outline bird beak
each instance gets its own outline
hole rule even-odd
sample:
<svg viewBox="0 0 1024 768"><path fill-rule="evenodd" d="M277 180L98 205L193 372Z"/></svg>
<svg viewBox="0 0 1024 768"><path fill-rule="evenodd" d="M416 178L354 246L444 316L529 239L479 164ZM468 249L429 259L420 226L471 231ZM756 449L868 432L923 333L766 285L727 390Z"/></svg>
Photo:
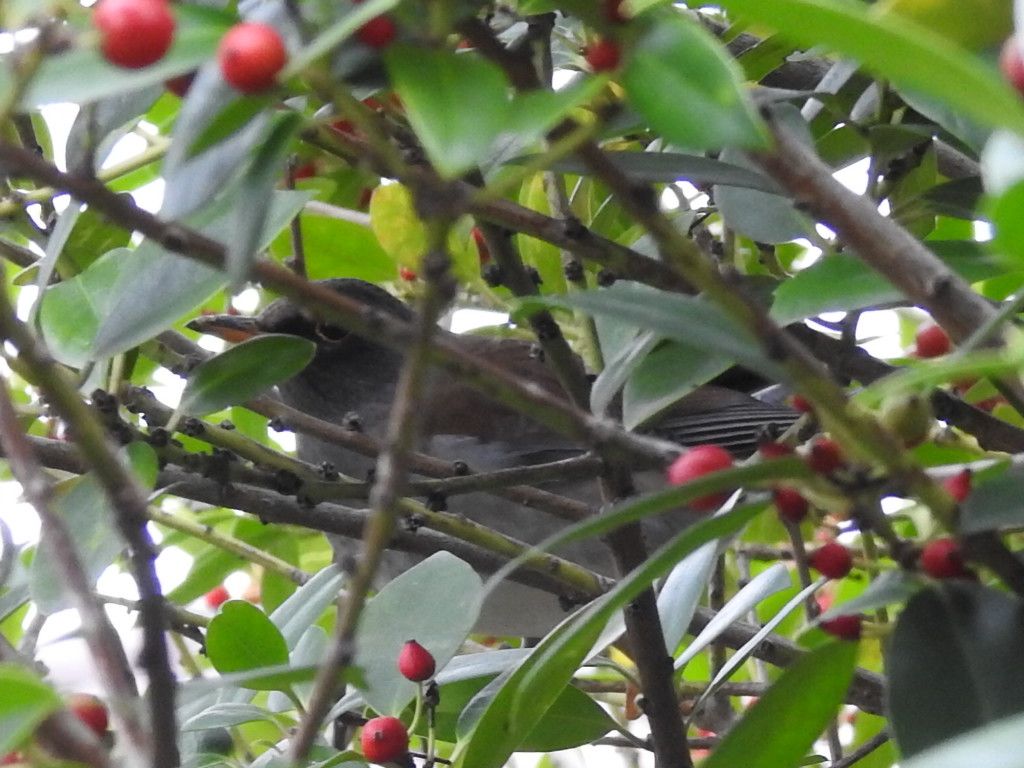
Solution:
<svg viewBox="0 0 1024 768"><path fill-rule="evenodd" d="M265 333L259 326L255 317L223 314L225 315L204 315L189 322L186 327L197 332L218 337L232 343L239 343Z"/></svg>

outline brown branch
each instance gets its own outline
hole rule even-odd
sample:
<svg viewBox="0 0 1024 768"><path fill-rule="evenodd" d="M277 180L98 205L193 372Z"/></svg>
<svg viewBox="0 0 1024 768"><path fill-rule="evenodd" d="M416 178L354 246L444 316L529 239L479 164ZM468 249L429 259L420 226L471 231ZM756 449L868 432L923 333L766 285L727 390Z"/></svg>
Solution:
<svg viewBox="0 0 1024 768"><path fill-rule="evenodd" d="M159 474L158 483L181 497L216 506L224 506L249 513L269 523L288 524L351 538L359 537L365 521L365 512L331 504L323 504L311 509L273 492L242 486L224 486L216 481L173 469L166 469ZM391 548L426 556L442 550L449 551L483 573L493 573L506 562L505 558L424 528L414 532L400 529L391 542ZM47 467L80 474L87 468L73 445L52 439L29 436L33 451ZM880 675L861 670L856 673L847 701L872 714L883 714L884 680ZM512 577L515 581L559 595L569 596L579 600L598 596L599 592L581 592L565 580L562 574L543 571L532 572L519 570ZM770 634L753 650L754 657L779 667L791 666L806 650L778 634ZM735 622L723 632L722 641L733 650L743 647L759 630L758 626L745 622ZM715 617L715 611L699 606L688 630L695 637Z"/></svg>
<svg viewBox="0 0 1024 768"><path fill-rule="evenodd" d="M447 284L449 259L441 250L433 250L424 257L426 289L420 303L414 343L407 351L399 376L386 430L385 449L377 459L374 484L370 495L371 509L362 536L361 551L341 604L333 642L323 663L318 671L306 710L289 745L289 758L293 764L306 758L324 718L337 697L339 676L352 662L356 653L355 638L358 622L400 514L400 500L409 469L409 455L418 439L422 423L422 402L429 370L430 346L438 328L437 323L453 292ZM441 248L449 229L448 225L430 222L435 248Z"/></svg>
<svg viewBox="0 0 1024 768"><path fill-rule="evenodd" d="M466 352L449 339L436 338L432 347L432 360L476 389L512 408L531 415L537 421L584 444L627 457L640 457L666 463L678 453L678 448L667 442L627 432L611 420L598 418L585 413L537 387L522 383L514 376ZM218 269L224 268L225 247L200 233L177 223L167 223L139 208L130 197L116 194L96 180L64 173L46 161L18 147L0 142L0 165L10 172L19 172L72 194L124 228L142 233L170 250ZM357 334L401 351L413 343L415 329L405 322L373 311L360 302L341 295L324 286L309 282L271 261L258 259L253 266L253 276L270 288Z"/></svg>

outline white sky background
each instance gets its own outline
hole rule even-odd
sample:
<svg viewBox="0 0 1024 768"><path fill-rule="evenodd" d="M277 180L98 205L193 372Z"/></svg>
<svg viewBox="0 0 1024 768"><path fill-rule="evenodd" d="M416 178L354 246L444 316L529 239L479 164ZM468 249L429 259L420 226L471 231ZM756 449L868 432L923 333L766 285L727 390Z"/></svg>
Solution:
<svg viewBox="0 0 1024 768"><path fill-rule="evenodd" d="M38 656L50 668L52 681L62 690L102 693L83 642L74 636L78 623L75 612L66 611L49 618L39 638ZM19 500L20 488L15 482L0 483L0 519L10 527L16 543L22 544L37 541L39 526L34 510ZM863 314L858 330L861 337L875 339L864 345L872 354L891 358L903 353L897 342L898 321L893 311ZM63 147L77 107L63 105L45 109L44 113L51 129L57 164L63 166ZM172 589L189 569L190 558L178 549L168 549L161 553L157 562L158 575L165 590ZM630 760L618 760L608 746L559 753L558 765L585 765L596 760L610 761L612 765L629 764ZM140 649L134 614L118 607L108 607L109 614L125 640L130 658L135 658ZM460 310L453 318L452 329L457 332L502 322L504 316L478 310ZM98 589L101 593L135 597L135 585L130 577L111 567L99 580ZM158 374L156 391L161 400L171 405L176 403L182 387L181 379L162 369ZM162 199L163 183L158 180L137 191L134 196L141 207L156 212ZM143 148L144 142L137 137L128 136L117 145L107 164L119 162L132 156ZM839 173L838 177L854 191L864 192L866 160ZM247 586L248 576L237 572L225 582L233 596L240 596ZM235 304L242 312L255 309L257 294L251 290L236 297ZM293 447L291 434L275 434L287 448ZM31 303L30 291L24 291L23 310ZM535 761L527 755L516 764L529 765ZM687 195L696 196L697 190L684 183ZM199 600L191 609L209 612ZM204 339L204 345L217 345L216 340ZM676 203L672 195L666 195L666 203ZM650 757L643 755L640 764L647 765ZM647 726L640 721L638 728L642 734Z"/></svg>

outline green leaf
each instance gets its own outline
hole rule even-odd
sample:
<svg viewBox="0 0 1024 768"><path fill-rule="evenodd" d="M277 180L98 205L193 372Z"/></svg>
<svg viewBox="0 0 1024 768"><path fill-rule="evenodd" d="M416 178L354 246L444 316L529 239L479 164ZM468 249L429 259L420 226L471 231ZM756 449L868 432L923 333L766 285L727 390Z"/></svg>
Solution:
<svg viewBox="0 0 1024 768"><path fill-rule="evenodd" d="M714 349L717 354L763 373L771 379L784 380L785 374L781 366L767 358L753 338L715 305L703 299L654 290L642 285L620 281L610 288L592 291L585 291L559 296L533 297L519 300L522 306L544 305L577 308L594 315L615 317L639 327L655 331L681 344L700 349Z"/></svg>
<svg viewBox="0 0 1024 768"><path fill-rule="evenodd" d="M729 360L706 348L699 348L672 341L663 343L642 359L632 372L623 389L622 396L623 425L628 429L635 429L691 392L698 386L709 381L730 367Z"/></svg>
<svg viewBox="0 0 1024 768"><path fill-rule="evenodd" d="M963 768L974 764L986 768L1024 768L1024 752L1020 747L1024 737L1024 716L1019 715L1002 719L942 742L907 759L900 759L901 768Z"/></svg>
<svg viewBox="0 0 1024 768"><path fill-rule="evenodd" d="M893 731L903 754L910 757L937 745L955 735L965 733L1000 718L1024 711L1024 614L1020 600L977 584L949 582L920 591L906 604L892 636L886 665L890 681L889 706Z"/></svg>
<svg viewBox="0 0 1024 768"><path fill-rule="evenodd" d="M783 243L805 236L813 227L813 222L794 208L793 201L786 197L749 188L715 185L713 193L714 198L725 225L756 242L775 244ZM720 155L722 160L741 167L754 168L753 163L745 158L739 151L727 147ZM806 131L806 125L800 124Z"/></svg>
<svg viewBox="0 0 1024 768"><path fill-rule="evenodd" d="M963 533L974 533L1006 527L1019 526L1024 519L1024 508L1020 505L1021 490L1024 485L1024 467L1012 466L997 476L980 483L975 480L975 486L965 501L961 504L960 529Z"/></svg>
<svg viewBox="0 0 1024 768"><path fill-rule="evenodd" d="M131 251L125 248L116 248L100 257L81 274L48 287L41 297L38 322L45 343L56 359L69 366L80 367L90 360L92 343L102 320L110 311L115 299L111 288L121 272L125 260L130 259Z"/></svg>
<svg viewBox="0 0 1024 768"><path fill-rule="evenodd" d="M787 323L826 312L861 309L904 299L898 289L856 257L848 254L831 254L780 284L775 294L772 315L779 323ZM984 245L967 241L933 241L925 244L948 266L970 282L976 282L1006 272L1005 262L999 258L985 253Z"/></svg>
<svg viewBox="0 0 1024 768"><path fill-rule="evenodd" d="M258 115L276 101L272 95L255 95L235 99L226 106L204 127L196 138L191 141L185 154L186 158L195 157L219 143L233 136Z"/></svg>
<svg viewBox="0 0 1024 768"><path fill-rule="evenodd" d="M781 189L769 178L755 171L731 163L702 156L670 152L604 150L603 154L616 168L633 180L639 182L670 182L686 180L696 184L715 184L748 188L781 195ZM558 160L549 166L551 170L576 175L590 175L593 171L575 156ZM536 160L538 155L526 155L511 162L518 164L524 164Z"/></svg>
<svg viewBox="0 0 1024 768"><path fill-rule="evenodd" d="M683 557L705 543L738 530L762 510L762 506L747 506L698 522L675 537L625 577L610 591L555 628L507 678L474 725L470 736L456 746L456 765L483 768L502 766L540 720L591 650L602 629L616 612L642 592L652 581L665 573Z"/></svg>
<svg viewBox="0 0 1024 768"><path fill-rule="evenodd" d="M857 643L833 642L809 652L796 661L728 733L704 764L702 768L722 768L742 765L746 768L794 768L799 765L820 734L837 713L852 678L857 655Z"/></svg>
<svg viewBox="0 0 1024 768"><path fill-rule="evenodd" d="M754 577L729 600L687 647L674 664L677 669L682 668L701 651L709 645L736 621L747 615L761 602L769 596L792 586L792 578L785 564L778 563Z"/></svg>
<svg viewBox="0 0 1024 768"><path fill-rule="evenodd" d="M223 33L238 19L234 15L195 5L175 4L174 9L177 24L174 41L169 51L162 59L151 66L135 70L116 67L106 62L97 47L75 47L62 55L45 57L22 98L21 108L27 111L44 105L69 102L81 105L157 84L197 68L214 57ZM9 68L9 62L3 61L3 69Z"/></svg>
<svg viewBox="0 0 1024 768"><path fill-rule="evenodd" d="M270 618L280 630L290 649L295 647L307 628L319 619L325 610L334 603L345 580L344 576L336 565L331 565L322 569L284 601L279 607L272 612Z"/></svg>
<svg viewBox="0 0 1024 768"><path fill-rule="evenodd" d="M304 369L314 357L317 346L310 340L283 334L268 334L252 338L204 361L191 372L182 395L179 408L182 412L197 415L211 413L255 397L271 387L292 377Z"/></svg>
<svg viewBox="0 0 1024 768"><path fill-rule="evenodd" d="M356 664L363 672L366 685L363 689L364 698L378 713L396 715L416 696L417 685L401 676L395 666L401 648L407 640L415 639L434 656L438 669L442 669L455 654L472 630L480 609L482 586L481 579L468 564L446 552L438 552L391 581L367 604L358 629L356 643L357 651Z"/></svg>
<svg viewBox="0 0 1024 768"><path fill-rule="evenodd" d="M53 502L53 510L62 520L72 534L75 550L91 586L125 549L125 543L117 526L105 490L92 473L58 484ZM30 566L32 599L43 613L50 614L73 606L73 602L68 596L64 578L57 566L57 555L53 550L50 536L44 527L37 552ZM155 483L157 472L157 458L152 446L139 442L133 442L119 455L122 461L127 460L133 471L144 486L151 489Z"/></svg>
<svg viewBox="0 0 1024 768"><path fill-rule="evenodd" d="M147 239L135 251L131 258L118 258L118 274L102 290L97 280L96 293L105 293L108 310L100 316L100 324L90 351L91 359L102 359L128 350L167 329L186 314L195 310L212 295L223 288L227 281L225 273L168 251ZM198 229L211 238L224 242L230 238L233 206L232 192L228 192L218 201L186 219L185 223ZM271 211L267 215L259 247L264 247L295 217L310 196L307 192L275 191Z"/></svg>
<svg viewBox="0 0 1024 768"><path fill-rule="evenodd" d="M720 542L714 542L705 545L689 555L674 567L662 585L657 597L657 603L666 645L671 655L674 653L688 632L691 621L704 593L722 549Z"/></svg>
<svg viewBox="0 0 1024 768"><path fill-rule="evenodd" d="M232 289L237 290L248 279L251 265L257 257L266 218L273 201L273 192L284 169L293 138L301 127L303 118L293 111L272 117L269 130L259 143L252 161L241 179L234 207L232 234L228 242L226 258L226 268Z"/></svg>
<svg viewBox="0 0 1024 768"><path fill-rule="evenodd" d="M197 731L220 727L230 727L248 722L271 719L271 715L265 708L243 703L225 702L219 702L211 706L182 723L180 728L182 732Z"/></svg>
<svg viewBox="0 0 1024 768"><path fill-rule="evenodd" d="M238 672L248 672L268 667L286 665L289 660L288 648L280 631L260 609L243 600L229 600L221 606L217 615L211 619L206 636L206 647L208 658L216 670L223 675Z"/></svg>
<svg viewBox="0 0 1024 768"><path fill-rule="evenodd" d="M167 599L175 604L184 604L201 596L223 582L224 578L239 568L240 564L238 556L215 547L207 546L194 558L186 578L167 594Z"/></svg>
<svg viewBox="0 0 1024 768"><path fill-rule="evenodd" d="M42 720L61 706L60 697L31 671L19 665L8 663L0 663L0 690L4 691L0 699L0 753L6 754L22 745L34 731L37 726Z"/></svg>
<svg viewBox="0 0 1024 768"><path fill-rule="evenodd" d="M588 695L572 685L567 685L561 691L544 716L523 740L517 752L549 752L575 748L594 741L616 728L616 723L602 707ZM441 707L438 712L438 739L455 742L467 723L474 723L481 710L487 706L501 682L500 676L481 686L481 680L471 680L443 687L441 691Z"/></svg>
<svg viewBox="0 0 1024 768"><path fill-rule="evenodd" d="M856 60L876 75L933 97L984 124L1024 133L1024 110L1019 97L991 66L924 27L893 15L882 18L875 16L867 5L839 0L778 0L768 3L757 0L723 0L719 5L750 22L769 26L793 42L809 47L823 46Z"/></svg>
<svg viewBox="0 0 1024 768"><path fill-rule="evenodd" d="M774 631L777 626L796 610L806 604L806 599L812 595L814 591L820 588L820 581L808 585L796 594L778 610L776 614L751 636L749 640L733 653L717 673L694 704L694 711L717 689L719 685L729 679L736 671L753 653L762 642Z"/></svg>
<svg viewBox="0 0 1024 768"><path fill-rule="evenodd" d="M621 77L631 103L653 128L674 144L691 149L709 149L730 146L756 147L766 145L766 134L749 101L740 87L741 75L739 68L717 41L695 23L673 13L658 14L635 44Z"/></svg>
<svg viewBox="0 0 1024 768"><path fill-rule="evenodd" d="M387 51L385 59L392 82L404 106L409 120L432 162L442 175L453 178L475 166L486 158L494 140L509 125L511 104L508 97L509 83L499 67L473 53L459 54L439 49L426 49L404 45L392 45Z"/></svg>
<svg viewBox="0 0 1024 768"><path fill-rule="evenodd" d="M353 277L372 282L394 281L397 277L395 262L385 251L371 229L367 226L305 211L300 219L303 242L306 252L306 262L309 279L316 280L340 276ZM287 238L283 235L275 244L274 253L282 252L277 246ZM287 247L290 254L290 241Z"/></svg>
<svg viewBox="0 0 1024 768"><path fill-rule="evenodd" d="M588 78L557 91L538 90L514 94L508 116L509 124L504 128L505 132L512 132L520 145L530 144L540 139L573 109L589 101L599 94L604 85L603 78Z"/></svg>
<svg viewBox="0 0 1024 768"><path fill-rule="evenodd" d="M291 691L297 686L311 682L315 679L318 669L317 665L297 666L290 664L280 664L267 667L260 667L248 670L223 674L218 677L195 678L182 686L191 693L228 688L244 688L254 691ZM348 667L340 677L339 682L356 678L355 671Z"/></svg>
<svg viewBox="0 0 1024 768"><path fill-rule="evenodd" d="M411 191L402 184L390 184L375 189L370 205L371 227L382 249L400 265L416 270L420 268L420 261L428 248L428 240L425 226L416 214Z"/></svg>
<svg viewBox="0 0 1024 768"><path fill-rule="evenodd" d="M826 621L838 616L864 613L891 605L904 603L918 591L925 583L922 579L912 574L901 571L884 571L858 596L831 607L819 616L819 621Z"/></svg>

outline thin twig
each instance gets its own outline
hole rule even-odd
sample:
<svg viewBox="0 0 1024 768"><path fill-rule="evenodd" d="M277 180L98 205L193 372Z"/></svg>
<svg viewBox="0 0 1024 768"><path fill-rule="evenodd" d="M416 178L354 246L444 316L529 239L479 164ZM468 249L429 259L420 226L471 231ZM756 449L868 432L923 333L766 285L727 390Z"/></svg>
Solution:
<svg viewBox="0 0 1024 768"><path fill-rule="evenodd" d="M147 752L152 768L174 768L178 761L176 716L174 706L176 683L171 666L164 635L166 624L163 599L154 565L156 550L146 528L146 498L133 473L121 463L95 412L84 403L66 372L45 352L28 329L16 317L5 290L0 292L0 337L10 340L18 350L18 360L31 374L31 382L41 389L55 410L71 428L76 443L91 466L113 509L118 528L128 543L129 559L143 608L141 613L144 641L142 660L149 682L147 696L150 717L148 727L138 713L126 706L120 709L126 737L136 748Z"/></svg>
<svg viewBox="0 0 1024 768"><path fill-rule="evenodd" d="M101 603L94 594L71 534L62 517L53 510L54 489L52 480L43 471L20 427L6 382L0 377L0 441L13 473L21 485L26 498L40 516L46 543L51 549L53 562L80 618L82 634L107 694L113 714L120 725L127 745L142 759L150 751L150 737L143 721L138 716L138 690L125 650Z"/></svg>

